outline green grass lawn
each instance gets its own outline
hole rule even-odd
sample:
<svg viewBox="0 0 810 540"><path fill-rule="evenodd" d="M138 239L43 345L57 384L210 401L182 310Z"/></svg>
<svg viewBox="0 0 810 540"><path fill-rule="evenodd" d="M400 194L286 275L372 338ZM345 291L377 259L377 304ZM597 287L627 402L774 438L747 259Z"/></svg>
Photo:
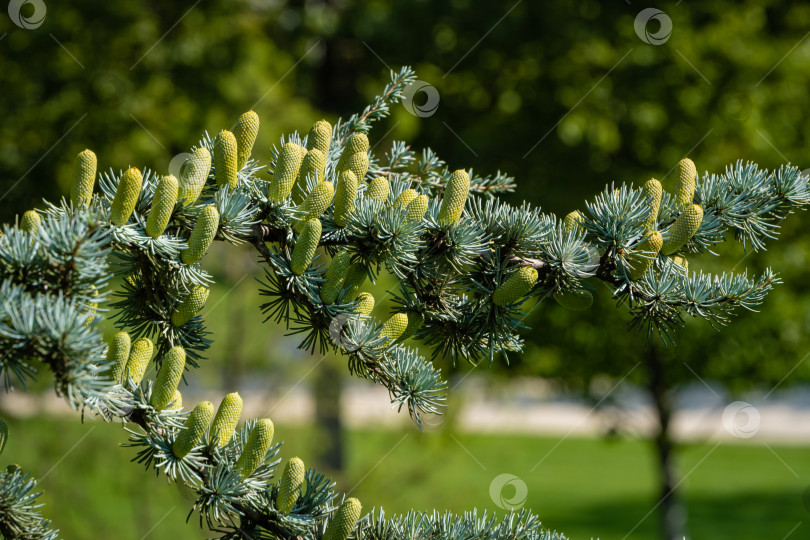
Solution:
<svg viewBox="0 0 810 540"><path fill-rule="evenodd" d="M547 526L564 532L572 539L620 540L640 522L628 539L656 538L656 516L653 509L655 468L647 443L631 440L606 441L460 434L408 431L355 431L347 434L348 470L340 477L341 487L362 500L367 509L380 504L389 512L440 508L459 512L474 507L499 511L489 497L491 479L502 473L511 473L525 482L529 491L526 506L538 514ZM170 539L175 540L204 538L192 514L190 525L185 523L192 502L179 488L129 462L133 451L116 445L126 439L120 424L40 419L10 422L10 439L1 463L16 463L42 479L44 512L63 532L64 538ZM776 454L762 444L736 445L722 444L686 445L680 454L680 471L691 474L682 482L687 496L691 538L732 539L784 539L801 539L810 536L810 514L802 498L810 482L810 448L770 446ZM277 436L286 439L283 457L298 455L307 461L317 438L312 430L277 426ZM514 492L503 492L508 499Z"/></svg>

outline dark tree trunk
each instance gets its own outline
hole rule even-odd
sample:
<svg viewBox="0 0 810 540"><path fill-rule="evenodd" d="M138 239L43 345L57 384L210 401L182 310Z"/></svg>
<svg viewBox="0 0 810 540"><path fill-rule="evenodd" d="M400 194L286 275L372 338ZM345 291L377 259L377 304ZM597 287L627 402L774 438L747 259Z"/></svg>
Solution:
<svg viewBox="0 0 810 540"><path fill-rule="evenodd" d="M322 468L331 472L338 472L343 469L342 423L340 412L340 404L343 370L335 358L329 357L315 370L315 383L313 388L315 396L315 423L317 432L318 452L316 459L318 468Z"/></svg>
<svg viewBox="0 0 810 540"><path fill-rule="evenodd" d="M663 363L655 346L651 343L645 353L645 361L648 372L648 388L657 412L659 428L654 440L658 461L660 480L659 514L661 523L661 532L663 540L682 540L686 534L686 510L676 490L677 481L674 457L674 443L671 437L671 420L673 412L673 392L667 383L666 371Z"/></svg>

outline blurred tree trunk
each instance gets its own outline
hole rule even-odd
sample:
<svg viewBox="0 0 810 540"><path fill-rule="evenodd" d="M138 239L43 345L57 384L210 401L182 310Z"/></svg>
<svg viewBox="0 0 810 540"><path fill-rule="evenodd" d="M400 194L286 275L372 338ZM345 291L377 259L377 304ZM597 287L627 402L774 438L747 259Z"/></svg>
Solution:
<svg viewBox="0 0 810 540"><path fill-rule="evenodd" d="M664 365L656 347L651 343L645 351L645 362L648 372L648 388L654 403L658 417L659 429L654 439L658 462L660 477L660 484L659 513L661 522L662 538L666 540L682 540L686 533L686 510L676 488L677 483L674 459L674 443L671 437L671 422L673 411L673 390L667 384L667 379Z"/></svg>
<svg viewBox="0 0 810 540"><path fill-rule="evenodd" d="M315 420L318 440L316 461L317 467L332 472L338 472L342 470L344 462L342 421L340 411L343 370L341 363L331 356L321 363L315 371L314 391L315 395Z"/></svg>

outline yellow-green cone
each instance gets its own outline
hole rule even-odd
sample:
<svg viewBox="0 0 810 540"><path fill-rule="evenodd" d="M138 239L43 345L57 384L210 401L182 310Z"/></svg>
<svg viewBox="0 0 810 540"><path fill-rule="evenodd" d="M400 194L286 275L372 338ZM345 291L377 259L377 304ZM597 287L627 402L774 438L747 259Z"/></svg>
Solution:
<svg viewBox="0 0 810 540"><path fill-rule="evenodd" d="M279 483L279 488L276 506L279 512L286 514L291 511L300 494L305 478L305 467L303 461L297 457L293 457L287 463L281 479Z"/></svg>
<svg viewBox="0 0 810 540"><path fill-rule="evenodd" d="M666 232L661 250L661 254L670 255L676 252L688 242L699 228L703 218L703 210L700 205L694 204L684 209L675 221Z"/></svg>
<svg viewBox="0 0 810 540"><path fill-rule="evenodd" d="M41 219L38 213L34 210L29 210L24 213L20 221L19 228L24 231L32 234L37 232L41 223Z"/></svg>
<svg viewBox="0 0 810 540"><path fill-rule="evenodd" d="M2 418L0 418L0 454L2 453L6 444L8 437L8 426L6 421Z"/></svg>
<svg viewBox="0 0 810 540"><path fill-rule="evenodd" d="M204 187L211 169L212 158L210 153L206 147L199 147L193 151L181 167L178 191L178 200L185 205L194 203L199 197Z"/></svg>
<svg viewBox="0 0 810 540"><path fill-rule="evenodd" d="M351 214L354 210L354 203L357 196L359 185L359 181L352 171L347 170L340 172L338 180L335 198L334 221L340 227L345 227Z"/></svg>
<svg viewBox="0 0 810 540"><path fill-rule="evenodd" d="M182 395L179 390L175 390L172 396L170 405L167 408L171 410L179 410L183 408L183 402Z"/></svg>
<svg viewBox="0 0 810 540"><path fill-rule="evenodd" d="M364 266L360 263L353 263L349 268L344 283L344 288L347 289L343 296L342 301L346 303L354 301L360 293L360 289L367 277L367 272Z"/></svg>
<svg viewBox="0 0 810 540"><path fill-rule="evenodd" d="M350 255L348 251L344 250L335 255L328 268L325 275L325 280L321 287L320 296L324 304L329 305L334 303L343 287L344 282L350 263Z"/></svg>
<svg viewBox="0 0 810 540"><path fill-rule="evenodd" d="M344 155L351 155L357 153L367 153L370 146L369 139L365 133L355 133L347 140L344 146Z"/></svg>
<svg viewBox="0 0 810 540"><path fill-rule="evenodd" d="M202 258L209 248L215 237L219 226L219 214L215 206L211 205L204 207L198 217L197 221L188 241L188 248L182 252L181 259L187 266L196 263Z"/></svg>
<svg viewBox="0 0 810 540"><path fill-rule="evenodd" d="M470 186L470 178L467 172L463 170L456 170L451 175L445 188L438 217L439 224L444 225L449 225L455 223L461 216L467 199Z"/></svg>
<svg viewBox="0 0 810 540"><path fill-rule="evenodd" d="M175 346L169 350L163 358L162 363L157 375L150 400L150 404L157 410L163 410L170 404L181 380L185 369L186 354L183 348L179 346Z"/></svg>
<svg viewBox="0 0 810 540"><path fill-rule="evenodd" d="M579 230L583 229L581 223L584 219L581 213L577 210L575 210L566 215L563 221L563 231L568 234L575 229Z"/></svg>
<svg viewBox="0 0 810 540"><path fill-rule="evenodd" d="M369 164L369 158L367 153L363 152L359 152L350 156L347 161L346 168L344 169L338 169L339 171L346 170L351 170L359 181L363 181L368 170Z"/></svg>
<svg viewBox="0 0 810 540"><path fill-rule="evenodd" d="M640 254L635 255L631 255L628 259L629 268L627 274L631 280L636 280L642 277L653 263L663 244L663 238L660 232L656 231L652 231L645 239L633 248L633 252L644 252L644 255L651 258L646 258Z"/></svg>
<svg viewBox="0 0 810 540"><path fill-rule="evenodd" d="M686 257L680 256L674 256L671 258L672 262L678 265L684 269L684 270L688 270L688 260Z"/></svg>
<svg viewBox="0 0 810 540"><path fill-rule="evenodd" d="M311 150L316 149L325 155L328 155L332 136L332 126L327 120L320 120L313 125L308 134L306 148L311 151Z"/></svg>
<svg viewBox="0 0 810 540"><path fill-rule="evenodd" d="M184 423L184 427L173 444L172 449L173 454L178 458L183 458L196 446L205 432L208 428L212 417L214 413L214 407L210 401L205 401L198 404L192 411Z"/></svg>
<svg viewBox="0 0 810 540"><path fill-rule="evenodd" d="M645 229L650 230L654 229L659 211L662 197L663 189L661 183L657 180L653 178L646 182L642 188L642 196L648 201L647 206L649 213L646 221L645 222Z"/></svg>
<svg viewBox="0 0 810 540"><path fill-rule="evenodd" d="M307 184L306 180L307 176L320 182L325 181L326 155L317 149L312 149L306 153L302 161L296 182L296 187L293 193L294 200L301 200L306 191Z"/></svg>
<svg viewBox="0 0 810 540"><path fill-rule="evenodd" d="M172 215L178 196L179 185L177 179L172 175L167 175L161 177L156 187L146 225L146 231L147 235L153 238L159 237L165 230Z"/></svg>
<svg viewBox="0 0 810 540"><path fill-rule="evenodd" d="M243 402L241 397L237 392L233 392L226 395L219 407L212 423L211 430L212 443L222 447L226 445L231 439L238 423L242 412Z"/></svg>
<svg viewBox="0 0 810 540"><path fill-rule="evenodd" d="M181 326L189 322L199 311L204 305L207 300L209 293L209 289L200 285L195 285L192 289L183 299L171 314L171 321L174 326Z"/></svg>
<svg viewBox="0 0 810 540"><path fill-rule="evenodd" d="M375 300L372 294L368 292L361 292L356 296L357 303L356 312L360 315L369 316L373 310L375 305Z"/></svg>
<svg viewBox="0 0 810 540"><path fill-rule="evenodd" d="M398 339L405 331L408 325L408 315L405 313L395 313L384 323L380 336L389 336L388 342Z"/></svg>
<svg viewBox="0 0 810 540"><path fill-rule="evenodd" d="M395 206L399 206L405 208L418 196L418 193L413 189L410 188L403 191L395 200L393 204Z"/></svg>
<svg viewBox="0 0 810 540"><path fill-rule="evenodd" d="M233 132L237 145L237 170L241 170L247 162L251 154L258 133L260 122L257 114L251 110L241 115L234 126Z"/></svg>
<svg viewBox="0 0 810 540"><path fill-rule="evenodd" d="M108 349L107 356L107 361L110 367L110 377L115 382L119 382L126 366L130 355L131 339L127 332L120 332L115 335Z"/></svg>
<svg viewBox="0 0 810 540"><path fill-rule="evenodd" d="M519 300L525 296L530 292L538 278L538 271L534 268L529 266L525 266L520 268L514 273L493 292L492 299L497 306L505 306L513 303Z"/></svg>
<svg viewBox="0 0 810 540"><path fill-rule="evenodd" d="M587 309L592 305L593 297L590 291L582 289L569 291L553 293L554 299L562 306L572 310L583 310Z"/></svg>
<svg viewBox="0 0 810 540"><path fill-rule="evenodd" d="M97 168L97 158L94 152L88 149L85 149L77 155L74 167L73 180L71 191L71 200L74 206L87 205L91 204Z"/></svg>
<svg viewBox="0 0 810 540"><path fill-rule="evenodd" d="M214 152L213 156L215 171L215 177L216 181L219 186L229 186L230 189L234 189L237 185L238 157L238 146L237 141L233 133L223 129L216 137L214 141Z"/></svg>
<svg viewBox="0 0 810 540"><path fill-rule="evenodd" d="M308 221L319 218L331 204L335 191L332 182L319 182L311 191L302 205L299 209L307 213L304 217L296 222L294 227L297 232L301 232L304 226Z"/></svg>
<svg viewBox="0 0 810 540"><path fill-rule="evenodd" d="M384 202L388 197L390 186L388 181L385 177L379 176L370 181L365 194L366 197L377 199Z"/></svg>
<svg viewBox="0 0 810 540"><path fill-rule="evenodd" d="M235 465L235 469L240 471L244 477L248 477L260 466L272 444L274 429L273 422L269 419L259 419L249 435L241 456L240 456Z"/></svg>
<svg viewBox="0 0 810 540"><path fill-rule="evenodd" d="M311 262L314 256L321 238L322 226L319 219L312 219L307 221L298 237L297 241L294 247L291 262L291 270L295 275L299 275L303 274Z"/></svg>
<svg viewBox="0 0 810 540"><path fill-rule="evenodd" d="M128 222L134 210L141 191L143 178L141 172L136 168L132 167L123 173L121 178L113 201L111 207L110 216L110 220L113 225L122 226Z"/></svg>
<svg viewBox="0 0 810 540"><path fill-rule="evenodd" d="M345 500L335 512L321 540L346 540L355 527L360 517L362 509L361 503L355 498L350 498Z"/></svg>
<svg viewBox="0 0 810 540"><path fill-rule="evenodd" d="M268 193L268 197L270 201L280 202L289 195L295 183L304 156L302 152L307 152L304 148L299 145L290 142L285 144L279 153L274 173L274 180L270 184Z"/></svg>
<svg viewBox="0 0 810 540"><path fill-rule="evenodd" d="M424 317L421 313L417 312L408 312L407 315L408 320L407 325L403 333L399 336L398 341L401 342L409 338L421 327L424 322Z"/></svg>
<svg viewBox="0 0 810 540"><path fill-rule="evenodd" d="M127 363L126 369L129 377L137 384L141 382L152 357L154 347L152 342L149 338L143 337L136 340L131 344L129 357Z"/></svg>
<svg viewBox="0 0 810 540"><path fill-rule="evenodd" d="M421 221L424 216L429 204L429 200L426 194L422 194L411 201L407 206L407 219L411 221Z"/></svg>
<svg viewBox="0 0 810 540"><path fill-rule="evenodd" d="M696 182L697 170L695 165L690 158L684 158L678 162L678 176L675 180L674 193L676 203L681 206L691 204L693 200Z"/></svg>

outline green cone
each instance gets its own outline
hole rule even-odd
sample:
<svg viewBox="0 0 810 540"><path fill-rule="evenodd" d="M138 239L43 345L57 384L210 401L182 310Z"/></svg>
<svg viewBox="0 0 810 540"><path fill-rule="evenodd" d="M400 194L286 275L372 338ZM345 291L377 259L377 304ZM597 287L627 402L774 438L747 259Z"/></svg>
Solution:
<svg viewBox="0 0 810 540"><path fill-rule="evenodd" d="M311 262L314 256L321 238L322 226L319 219L312 219L307 221L299 235L293 250L291 265L291 270L295 275L299 275L303 274Z"/></svg>
<svg viewBox="0 0 810 540"><path fill-rule="evenodd" d="M286 143L279 153L274 173L274 180L270 184L268 195L269 201L280 202L289 195L295 183L304 156L301 152L307 152L304 148L294 143Z"/></svg>
<svg viewBox="0 0 810 540"><path fill-rule="evenodd" d="M351 170L359 181L363 181L368 170L369 164L369 157L367 153L358 152L349 157L346 169L342 170Z"/></svg>
<svg viewBox="0 0 810 540"><path fill-rule="evenodd" d="M324 304L329 305L334 303L343 287L344 282L350 263L350 255L348 251L344 250L334 256L325 274L325 280L321 287L320 296Z"/></svg>
<svg viewBox="0 0 810 540"><path fill-rule="evenodd" d="M407 315L408 320L407 325L404 331L399 337L397 341L402 342L409 338L421 327L424 322L424 317L421 313L417 312L408 312Z"/></svg>
<svg viewBox="0 0 810 540"><path fill-rule="evenodd" d="M458 221L462 214L467 199L470 186L470 178L467 172L463 170L456 170L451 175L444 192L438 218L438 222L443 225L449 225Z"/></svg>
<svg viewBox="0 0 810 540"><path fill-rule="evenodd" d="M180 175L178 191L178 199L185 205L189 205L197 201L204 187L210 173L212 160L211 155L207 148L203 147L199 147L193 151L183 164L180 171Z"/></svg>
<svg viewBox="0 0 810 540"><path fill-rule="evenodd" d="M360 292L357 296L357 306L355 310L359 315L370 316L371 312L372 312L375 305L375 300L372 294L368 292Z"/></svg>
<svg viewBox="0 0 810 540"><path fill-rule="evenodd" d="M584 310L589 308L593 302L593 297L589 290L579 289L581 290L574 290L554 293L554 299L562 306L572 310Z"/></svg>
<svg viewBox="0 0 810 540"><path fill-rule="evenodd" d="M240 471L244 477L248 477L260 466L272 444L274 429L273 422L269 419L259 419L253 429L251 430L241 456L240 456L235 465L235 469Z"/></svg>
<svg viewBox="0 0 810 540"><path fill-rule="evenodd" d="M350 498L345 500L335 512L321 540L346 540L355 527L360 517L362 509L361 503L355 498Z"/></svg>
<svg viewBox="0 0 810 540"><path fill-rule="evenodd" d="M94 152L88 149L85 149L77 155L74 167L73 180L71 191L71 200L74 206L87 205L91 204L97 168L97 158Z"/></svg>
<svg viewBox="0 0 810 540"><path fill-rule="evenodd" d="M297 457L293 457L287 463L281 479L279 483L279 489L276 504L278 511L285 514L289 513L292 509L300 494L305 478L305 469L303 461Z"/></svg>
<svg viewBox="0 0 810 540"><path fill-rule="evenodd" d="M368 136L364 133L355 133L347 140L344 146L344 154L349 155L357 153L367 153L370 146Z"/></svg>
<svg viewBox="0 0 810 540"><path fill-rule="evenodd" d="M178 458L183 458L196 446L205 432L208 428L212 417L214 413L214 409L211 401L205 401L198 404L192 411L184 423L184 427L173 444L172 449L173 454Z"/></svg>
<svg viewBox="0 0 810 540"><path fill-rule="evenodd" d="M395 206L399 206L405 208L418 196L418 193L413 189L410 188L403 191L395 200L393 204Z"/></svg>
<svg viewBox="0 0 810 540"><path fill-rule="evenodd" d="M123 173L118 186L110 211L110 220L113 225L122 226L128 222L134 210L141 191L143 178L141 172L136 168L132 167Z"/></svg>
<svg viewBox="0 0 810 540"><path fill-rule="evenodd" d="M332 136L332 126L327 120L320 120L313 125L308 134L306 148L311 151L311 150L316 149L325 155L328 155Z"/></svg>
<svg viewBox="0 0 810 540"><path fill-rule="evenodd" d="M678 162L678 176L675 180L674 190L675 200L677 204L683 206L691 204L693 201L696 183L697 171L695 164L688 158L684 158Z"/></svg>
<svg viewBox="0 0 810 540"><path fill-rule="evenodd" d="M695 204L686 207L676 220L665 233L661 253L665 255L670 255L676 252L688 242L699 228L703 218L703 210L700 205Z"/></svg>
<svg viewBox="0 0 810 540"><path fill-rule="evenodd" d="M118 332L113 339L108 349L107 356L107 361L110 367L110 377L115 382L120 382L122 375L127 364L130 353L131 343L131 338L127 332Z"/></svg>
<svg viewBox="0 0 810 540"><path fill-rule="evenodd" d="M306 216L301 219L296 221L294 228L297 232L301 232L304 226L308 221L319 218L331 204L335 191L332 182L319 182L311 191L299 209L306 212Z"/></svg>
<svg viewBox="0 0 810 540"><path fill-rule="evenodd" d="M250 156L257 137L260 123L257 113L251 110L241 115L234 126L233 132L237 145L237 170L241 170L247 162Z"/></svg>
<svg viewBox="0 0 810 540"><path fill-rule="evenodd" d="M151 209L147 218L146 229L147 235L153 238L157 238L165 231L173 212L178 196L178 180L172 175L167 175L161 177L157 185L153 198Z"/></svg>
<svg viewBox="0 0 810 540"><path fill-rule="evenodd" d="M155 382L150 400L150 404L157 410L163 410L171 403L183 375L185 367L186 355L184 349L178 345L169 350L163 358Z"/></svg>
<svg viewBox="0 0 810 540"><path fill-rule="evenodd" d="M654 230L660 207L663 190L661 183L657 180L653 178L646 182L642 188L642 194L644 198L648 200L647 206L649 214L645 223L645 230Z"/></svg>
<svg viewBox="0 0 810 540"><path fill-rule="evenodd" d="M388 197L390 186L388 181L384 176L379 176L370 181L365 194L366 197L377 199L384 202Z"/></svg>
<svg viewBox="0 0 810 540"><path fill-rule="evenodd" d="M220 187L228 185L230 189L235 189L237 184L238 158L238 145L235 137L233 133L223 129L216 137L214 141L214 151L213 158L215 171L215 178L217 183Z"/></svg>
<svg viewBox="0 0 810 540"><path fill-rule="evenodd" d="M429 200L426 194L422 194L411 201L407 206L407 219L411 221L421 221L424 216L429 204Z"/></svg>
<svg viewBox="0 0 810 540"><path fill-rule="evenodd" d="M663 244L663 238L660 232L656 231L652 231L644 240L636 245L633 249L634 252L642 252L652 258L646 258L640 255L631 255L628 259L629 268L627 274L631 280L636 280L642 277L653 263Z"/></svg>
<svg viewBox="0 0 810 540"><path fill-rule="evenodd" d="M152 357L154 347L152 342L149 338L143 337L138 339L131 344L129 357L127 363L127 367L128 377L132 379L137 385L141 382Z"/></svg>
<svg viewBox="0 0 810 540"><path fill-rule="evenodd" d="M514 303L527 295L532 289L538 278L538 273L535 268L528 266L521 267L514 273L493 292L492 299L497 306L505 306Z"/></svg>
<svg viewBox="0 0 810 540"><path fill-rule="evenodd" d="M212 423L211 430L212 443L222 447L226 445L231 439L238 423L242 412L243 402L241 397L237 392L233 392L226 395L219 407Z"/></svg>
<svg viewBox="0 0 810 540"><path fill-rule="evenodd" d="M575 210L565 216L563 223L563 231L568 234L575 229L581 230L582 228L581 222L582 222L584 218L580 212Z"/></svg>
<svg viewBox="0 0 810 540"><path fill-rule="evenodd" d="M29 210L24 213L20 221L19 228L24 231L32 234L36 233L39 228L41 224L41 218L38 213L34 210Z"/></svg>
<svg viewBox="0 0 810 540"><path fill-rule="evenodd" d="M360 293L360 289L364 283L367 277L367 272L364 266L360 263L353 263L349 268L344 283L344 288L346 291L341 300L346 303L354 301Z"/></svg>
<svg viewBox="0 0 810 540"><path fill-rule="evenodd" d="M219 226L219 214L215 206L209 205L202 209L198 217L197 221L188 241L188 248L182 252L181 257L184 264L189 265L196 263L202 258L209 248L215 237Z"/></svg>
<svg viewBox="0 0 810 540"><path fill-rule="evenodd" d="M209 289L200 285L195 285L192 289L183 299L171 314L171 321L174 326L182 326L189 322L200 310L204 305L207 300L209 293Z"/></svg>
<svg viewBox="0 0 810 540"><path fill-rule="evenodd" d="M671 259L673 263L677 264L678 265L686 271L687 269L688 271L688 260L686 257L680 256L673 256Z"/></svg>
<svg viewBox="0 0 810 540"><path fill-rule="evenodd" d="M293 199L297 201L301 200L306 192L307 182L306 183L307 176L320 182L325 182L326 155L317 149L312 149L306 153L302 161L296 182L296 187L293 193Z"/></svg>
<svg viewBox="0 0 810 540"><path fill-rule="evenodd" d="M167 408L171 410L182 410L183 406L183 402L182 395L179 390L175 390L172 396L170 405Z"/></svg>
<svg viewBox="0 0 810 540"><path fill-rule="evenodd" d="M346 170L339 174L335 198L334 221L340 227L345 227L351 214L354 210L354 203L358 194L359 183L357 178L352 171Z"/></svg>
<svg viewBox="0 0 810 540"><path fill-rule="evenodd" d="M380 336L389 336L388 342L398 339L405 331L408 325L408 315L405 313L395 313L384 323Z"/></svg>
<svg viewBox="0 0 810 540"><path fill-rule="evenodd" d="M6 420L0 417L0 455L3 451L5 446L8 439L8 426Z"/></svg>

